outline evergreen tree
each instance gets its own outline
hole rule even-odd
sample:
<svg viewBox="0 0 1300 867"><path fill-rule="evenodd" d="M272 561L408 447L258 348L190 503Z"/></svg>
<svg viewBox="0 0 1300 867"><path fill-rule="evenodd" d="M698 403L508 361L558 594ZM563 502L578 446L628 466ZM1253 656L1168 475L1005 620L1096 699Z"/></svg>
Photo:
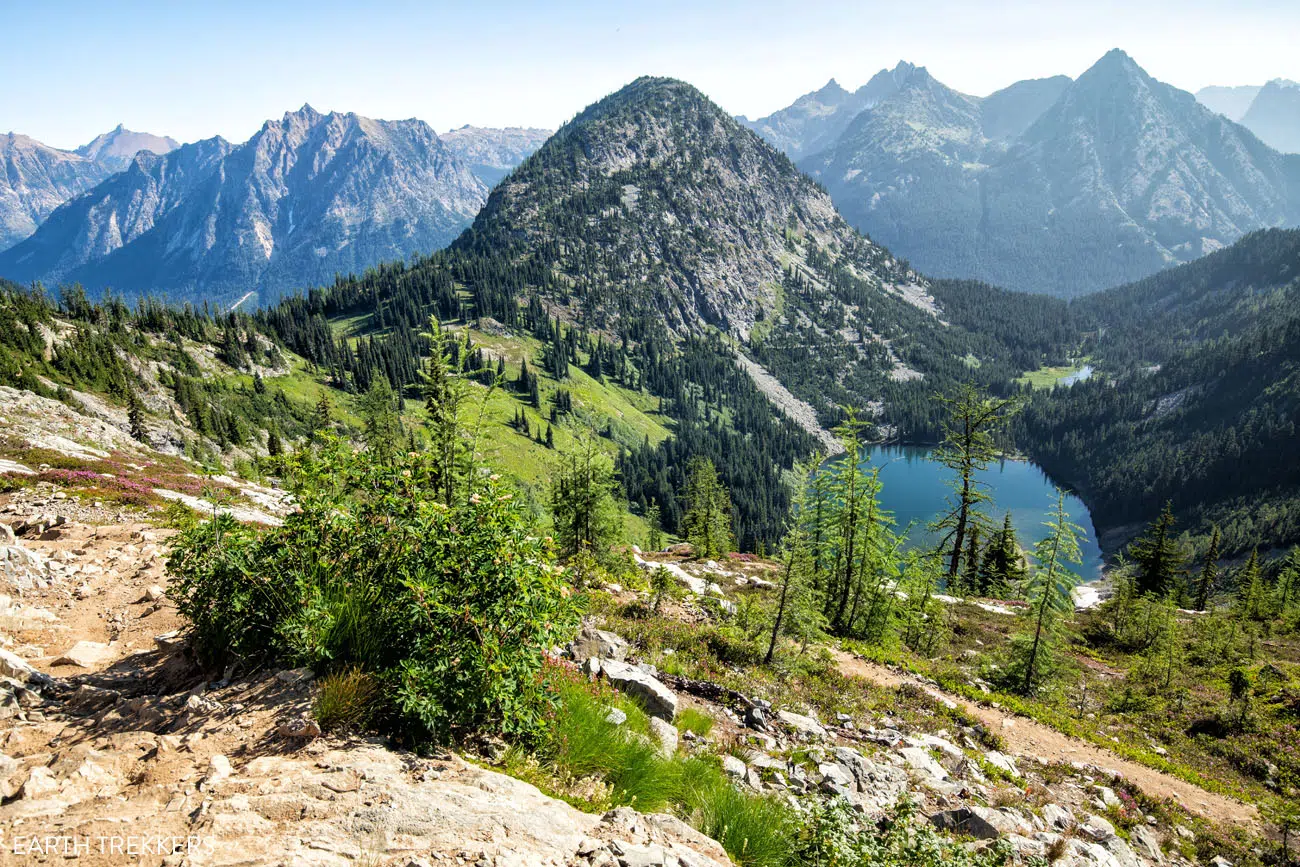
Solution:
<svg viewBox="0 0 1300 867"><path fill-rule="evenodd" d="M552 450L555 447L554 440L554 435L552 426L549 422L547 425L545 439L545 445Z"/></svg>
<svg viewBox="0 0 1300 867"><path fill-rule="evenodd" d="M1196 611L1205 611L1218 579L1218 567L1220 536L1219 528L1215 527L1212 536L1205 558L1204 564L1198 581L1194 606Z"/></svg>
<svg viewBox="0 0 1300 867"><path fill-rule="evenodd" d="M820 618L813 585L814 571L807 527L808 480L812 468L802 465L795 465L795 476L802 481L797 488L789 530L782 544L783 571L779 599L764 660L765 664L771 664L779 638L785 631L791 631L791 623L800 624L795 628L806 633L811 625L807 622L809 618Z"/></svg>
<svg viewBox="0 0 1300 867"><path fill-rule="evenodd" d="M323 393L314 408L310 426L310 441L314 443L319 441L321 437L332 428L332 409L328 394Z"/></svg>
<svg viewBox="0 0 1300 867"><path fill-rule="evenodd" d="M988 596L1004 597L1012 594L1014 589L1019 587L1025 577L1025 570L1019 544L1010 516L1007 512L1002 528L985 548L979 572L978 589L981 594Z"/></svg>
<svg viewBox="0 0 1300 867"><path fill-rule="evenodd" d="M1161 514L1142 537L1132 543L1129 548L1129 555L1137 570L1136 578L1138 593L1159 597L1176 589L1182 562L1182 558L1173 534L1174 522L1171 503L1167 502Z"/></svg>
<svg viewBox="0 0 1300 867"><path fill-rule="evenodd" d="M987 519L981 510L982 505L991 501L987 486L978 480L978 474L986 469L996 455L995 436L1019 408L1019 399L991 398L972 385L964 384L953 395L939 398L946 410L942 439L935 457L955 474L950 483L954 491L950 497L951 511L936 523L936 529L945 531L942 546L948 553L947 576L950 583L954 583L958 577L967 534Z"/></svg>
<svg viewBox="0 0 1300 867"><path fill-rule="evenodd" d="M645 518L648 526L647 547L649 551L660 551L663 547L663 533L661 523L661 512L657 503L651 502L647 508Z"/></svg>
<svg viewBox="0 0 1300 867"><path fill-rule="evenodd" d="M692 460L688 467L688 476L684 497L688 507L682 519L682 532L693 547L698 558L715 558L724 555L732 544L731 525L731 500L719 477L713 462L707 458L697 457Z"/></svg>
<svg viewBox="0 0 1300 867"><path fill-rule="evenodd" d="M617 537L620 526L619 510L615 496L618 487L612 460L601 448L597 439L585 431L576 437L570 450L562 454L552 481L551 506L556 540L562 556L571 557L585 550L603 556Z"/></svg>
<svg viewBox="0 0 1300 867"><path fill-rule="evenodd" d="M1060 623L1072 609L1071 590L1078 579L1069 570L1068 564L1082 562L1078 541L1084 530L1070 522L1064 503L1064 493L1058 490L1056 507L1051 521L1043 523L1052 531L1034 547L1035 564L1028 577L1026 594L1033 626L1029 633L1016 636L1012 645L1013 663L1011 668L1018 689L1025 694L1031 694L1050 676L1055 666L1056 645Z"/></svg>
<svg viewBox="0 0 1300 867"><path fill-rule="evenodd" d="M268 456L273 457L277 457L283 455L283 448L280 436L274 426L268 429L267 438L267 446Z"/></svg>
<svg viewBox="0 0 1300 867"><path fill-rule="evenodd" d="M132 438L142 443L148 443L148 436L144 421L144 405L133 389L129 394L128 401L128 419Z"/></svg>
<svg viewBox="0 0 1300 867"><path fill-rule="evenodd" d="M1252 549L1250 556L1238 574L1236 580L1237 587L1234 608L1238 618L1244 621L1258 622L1263 619L1263 609L1265 593L1257 549Z"/></svg>
<svg viewBox="0 0 1300 867"><path fill-rule="evenodd" d="M402 440L403 434L400 415L396 406L396 396L385 375L378 373L373 378L369 387L359 402L358 409L364 425L363 437L367 446L381 462L391 460Z"/></svg>
<svg viewBox="0 0 1300 867"><path fill-rule="evenodd" d="M1280 571L1277 582L1275 607L1278 616L1286 617L1292 607L1300 603L1300 546L1294 546L1291 550Z"/></svg>

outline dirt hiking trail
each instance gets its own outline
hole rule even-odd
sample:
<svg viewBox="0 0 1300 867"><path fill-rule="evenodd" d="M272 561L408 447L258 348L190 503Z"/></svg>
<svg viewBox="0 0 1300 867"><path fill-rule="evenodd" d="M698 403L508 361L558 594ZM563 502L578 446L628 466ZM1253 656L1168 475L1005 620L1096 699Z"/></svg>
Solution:
<svg viewBox="0 0 1300 867"><path fill-rule="evenodd" d="M841 672L885 686L912 685L939 699L956 703L1005 741L1008 752L1037 758L1047 762L1082 763L1113 771L1134 784L1151 797L1172 799L1189 811L1216 822L1230 822L1243 825L1258 825L1258 813L1255 807L1226 796L1213 793L1176 777L1125 759L1106 749L1070 736L1030 719L989 707L946 693L915 678L858 658L844 651L833 651Z"/></svg>

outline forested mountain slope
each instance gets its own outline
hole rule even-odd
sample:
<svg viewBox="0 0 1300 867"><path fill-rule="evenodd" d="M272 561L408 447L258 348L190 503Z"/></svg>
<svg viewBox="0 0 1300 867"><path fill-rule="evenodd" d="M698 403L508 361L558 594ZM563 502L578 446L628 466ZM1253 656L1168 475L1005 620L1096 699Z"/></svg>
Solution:
<svg viewBox="0 0 1300 867"><path fill-rule="evenodd" d="M1222 528L1224 554L1241 554L1256 546L1282 546L1300 540L1300 467L1295 458L1297 428L1300 423L1300 231L1275 230L1251 234L1228 249L1149 279L1092 296L1074 305L1079 326L1089 332L1087 348L1100 370L1091 380L1035 398L1020 420L1019 441L1053 476L1077 487L1088 502L1099 530L1112 533L1111 548L1170 501L1182 526L1204 541L1214 523Z"/></svg>
<svg viewBox="0 0 1300 867"><path fill-rule="evenodd" d="M425 344L418 335L430 313L536 338L542 349L529 362L562 380L573 366L661 398L674 438L627 451L623 481L634 504L659 504L672 528L687 456L713 458L737 499L737 531L749 542L775 539L787 503L781 473L814 448L814 438L775 408L736 363L745 352L817 409L825 427L842 419L843 407L856 407L883 426L918 438L932 435L937 419L932 393L971 375L988 383L1004 383L1064 351L1075 335L1053 323L1033 341L1022 341L1024 322L1045 321L1052 313L1036 300L972 284L955 294L951 322L926 281L843 222L824 191L796 170L789 160L682 81L645 78L586 109L498 185L472 227L446 251L409 264L395 263L284 302L261 317L293 350L326 369L340 387L363 392L379 370L398 388L415 394ZM330 323L351 321L361 340L339 340Z"/></svg>

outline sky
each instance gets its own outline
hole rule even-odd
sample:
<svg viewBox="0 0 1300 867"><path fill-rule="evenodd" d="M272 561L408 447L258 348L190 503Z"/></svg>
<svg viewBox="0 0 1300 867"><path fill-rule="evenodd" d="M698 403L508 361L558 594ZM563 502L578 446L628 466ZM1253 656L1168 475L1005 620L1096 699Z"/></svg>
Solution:
<svg viewBox="0 0 1300 867"><path fill-rule="evenodd" d="M926 66L937 79L968 94L983 95L1023 78L1079 74L1111 48L1123 48L1154 77L1190 91L1211 84L1260 84L1274 77L1300 79L1300 54L1293 45L1300 28L1300 3L1295 0L1034 0L893 0L828 0L717 2L586 0L579 2L368 2L233 0L224 3L84 2L0 0L0 29L6 33L0 92L0 131L22 132L56 147L72 148L117 125L190 141L217 135L241 143L267 120L304 105L388 119L420 117L440 132L462 125L555 127L592 102L643 74L674 76L692 83L732 113L763 117L833 77L850 90L901 59Z"/></svg>

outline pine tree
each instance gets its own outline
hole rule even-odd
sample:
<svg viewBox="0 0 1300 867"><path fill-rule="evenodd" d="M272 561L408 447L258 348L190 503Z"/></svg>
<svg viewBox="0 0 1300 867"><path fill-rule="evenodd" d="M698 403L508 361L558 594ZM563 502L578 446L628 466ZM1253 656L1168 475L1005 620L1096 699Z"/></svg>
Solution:
<svg viewBox="0 0 1300 867"><path fill-rule="evenodd" d="M1052 531L1034 549L1035 566L1029 574L1026 590L1033 626L1031 633L1015 636L1012 652L1016 662L1013 668L1018 681L1017 686L1022 693L1031 694L1053 671L1055 660L1055 648L1059 624L1072 609L1071 590L1078 578L1069 571L1068 564L1079 564L1082 559L1078 541L1083 533L1083 529L1070 522L1064 503L1064 492L1058 490L1056 507L1051 521L1043 523Z"/></svg>
<svg viewBox="0 0 1300 867"><path fill-rule="evenodd" d="M553 427L549 422L546 429L545 443L548 448L553 449L555 448Z"/></svg>
<svg viewBox="0 0 1300 867"><path fill-rule="evenodd" d="M269 457L277 457L283 454L283 448L280 436L274 426L268 429L267 440L267 448Z"/></svg>
<svg viewBox="0 0 1300 867"><path fill-rule="evenodd" d="M1205 611L1218 579L1218 567L1220 536L1220 531L1216 525L1213 531L1211 540L1198 583L1194 606L1196 611Z"/></svg>
<svg viewBox="0 0 1300 867"><path fill-rule="evenodd" d="M1131 544L1129 548L1130 558L1137 568L1137 589L1142 594L1160 597L1176 589L1182 561L1173 533L1174 521L1171 503L1167 502L1161 514L1149 528L1146 534Z"/></svg>
<svg viewBox="0 0 1300 867"><path fill-rule="evenodd" d="M701 457L695 457L688 466L688 477L684 496L688 508L681 521L682 531L700 558L716 558L726 553L732 543L731 526L732 505L728 493L723 485L711 460Z"/></svg>

